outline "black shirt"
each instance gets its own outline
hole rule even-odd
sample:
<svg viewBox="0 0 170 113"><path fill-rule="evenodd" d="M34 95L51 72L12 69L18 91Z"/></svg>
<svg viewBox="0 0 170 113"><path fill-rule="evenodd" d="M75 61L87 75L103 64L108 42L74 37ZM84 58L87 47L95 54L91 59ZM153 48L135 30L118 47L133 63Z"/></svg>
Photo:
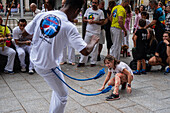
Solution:
<svg viewBox="0 0 170 113"><path fill-rule="evenodd" d="M139 52L145 52L146 51L147 41L147 30L145 29L138 29L135 34L137 36L136 45L136 50Z"/></svg>

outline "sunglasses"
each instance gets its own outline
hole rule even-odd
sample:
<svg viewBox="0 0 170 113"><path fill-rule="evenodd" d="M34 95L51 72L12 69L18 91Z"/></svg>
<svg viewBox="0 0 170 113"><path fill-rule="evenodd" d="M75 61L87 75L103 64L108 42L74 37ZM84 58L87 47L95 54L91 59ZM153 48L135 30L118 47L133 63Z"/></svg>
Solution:
<svg viewBox="0 0 170 113"><path fill-rule="evenodd" d="M91 3L98 4L98 2L97 2L93 2Z"/></svg>

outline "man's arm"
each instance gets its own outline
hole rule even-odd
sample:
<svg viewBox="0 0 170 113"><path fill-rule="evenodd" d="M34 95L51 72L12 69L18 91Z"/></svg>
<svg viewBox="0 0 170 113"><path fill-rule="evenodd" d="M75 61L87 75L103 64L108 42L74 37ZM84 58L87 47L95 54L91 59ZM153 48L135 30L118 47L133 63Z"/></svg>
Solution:
<svg viewBox="0 0 170 113"><path fill-rule="evenodd" d="M89 24L93 24L102 25L104 23L104 19L100 19L102 20L96 21L93 20L89 21Z"/></svg>
<svg viewBox="0 0 170 113"><path fill-rule="evenodd" d="M153 20L150 24L145 27L146 30L148 28L151 27L156 24L157 20Z"/></svg>
<svg viewBox="0 0 170 113"><path fill-rule="evenodd" d="M124 26L123 21L123 17L121 16L119 16L118 19L119 26L121 27L125 34L125 36L127 36L127 32Z"/></svg>
<svg viewBox="0 0 170 113"><path fill-rule="evenodd" d="M87 17L83 17L83 22L87 23L88 21Z"/></svg>
<svg viewBox="0 0 170 113"><path fill-rule="evenodd" d="M97 44L99 40L99 37L95 35L93 35L91 40L89 44L82 50L79 52L85 56L89 55L92 51L96 43Z"/></svg>
<svg viewBox="0 0 170 113"><path fill-rule="evenodd" d="M20 45L18 46L23 45L30 45L31 43L31 41L20 41L17 39L15 39L15 41L16 45Z"/></svg>
<svg viewBox="0 0 170 113"><path fill-rule="evenodd" d="M22 35L22 37L25 37L29 35L29 33L27 33L27 32L24 28Z"/></svg>

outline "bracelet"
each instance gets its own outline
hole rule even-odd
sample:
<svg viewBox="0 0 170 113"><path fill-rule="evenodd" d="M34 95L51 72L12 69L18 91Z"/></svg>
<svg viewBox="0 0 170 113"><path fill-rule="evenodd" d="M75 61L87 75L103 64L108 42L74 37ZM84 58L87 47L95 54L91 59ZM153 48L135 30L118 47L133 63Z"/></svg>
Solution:
<svg viewBox="0 0 170 113"><path fill-rule="evenodd" d="M155 57L160 57L156 55L155 55Z"/></svg>
<svg viewBox="0 0 170 113"><path fill-rule="evenodd" d="M128 87L131 87L131 84L128 84Z"/></svg>

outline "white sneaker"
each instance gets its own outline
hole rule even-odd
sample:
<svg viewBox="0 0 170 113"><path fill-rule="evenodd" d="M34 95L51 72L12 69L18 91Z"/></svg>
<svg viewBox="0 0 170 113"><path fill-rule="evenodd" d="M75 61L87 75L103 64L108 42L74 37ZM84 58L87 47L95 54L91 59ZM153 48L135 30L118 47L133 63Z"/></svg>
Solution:
<svg viewBox="0 0 170 113"><path fill-rule="evenodd" d="M34 74L34 72L31 68L31 70L29 70L29 74Z"/></svg>
<svg viewBox="0 0 170 113"><path fill-rule="evenodd" d="M21 72L26 72L26 68L24 67L22 67L21 70Z"/></svg>

